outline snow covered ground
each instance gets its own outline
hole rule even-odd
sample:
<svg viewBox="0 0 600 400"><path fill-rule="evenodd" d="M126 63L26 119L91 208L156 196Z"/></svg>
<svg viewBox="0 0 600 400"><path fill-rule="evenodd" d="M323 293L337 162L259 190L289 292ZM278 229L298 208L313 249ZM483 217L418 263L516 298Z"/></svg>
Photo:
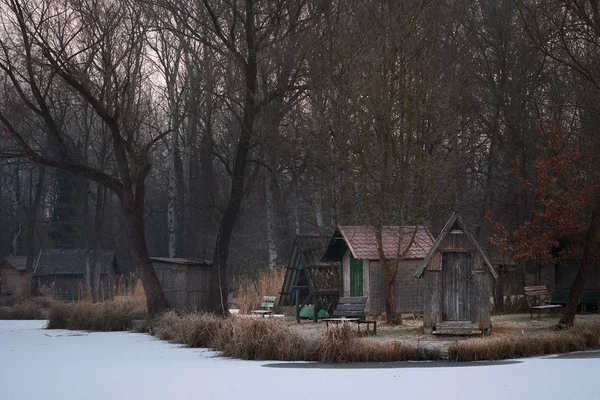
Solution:
<svg viewBox="0 0 600 400"><path fill-rule="evenodd" d="M145 400L196 399L266 399L283 397L287 400L302 399L394 399L409 398L432 399L546 399L600 399L600 352L582 353L563 356L521 360L515 362L459 364L451 363L400 363L368 365L342 365L326 366L302 363L282 363L222 359L205 350L181 348L155 339L149 335L129 333L93 333L43 329L44 321L0 321L0 400L74 399L91 400L141 399Z"/></svg>

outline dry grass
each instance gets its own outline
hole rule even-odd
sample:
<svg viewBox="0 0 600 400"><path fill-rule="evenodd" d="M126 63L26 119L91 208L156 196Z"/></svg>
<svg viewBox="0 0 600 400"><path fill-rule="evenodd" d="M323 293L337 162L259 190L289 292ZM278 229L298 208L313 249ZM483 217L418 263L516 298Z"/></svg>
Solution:
<svg viewBox="0 0 600 400"><path fill-rule="evenodd" d="M514 336L503 336L458 342L449 348L449 359L455 361L467 361L494 360L518 358L596 349L600 349L600 325L583 325L568 330L558 331L549 331L532 335Z"/></svg>
<svg viewBox="0 0 600 400"><path fill-rule="evenodd" d="M65 303L57 302L53 303L50 309L50 313L48 325L48 329L64 329L98 331L118 331L129 330L132 319L147 318L146 305L134 299L125 299L119 300L107 301L93 304L89 302L71 303Z"/></svg>
<svg viewBox="0 0 600 400"><path fill-rule="evenodd" d="M34 320L45 319L45 315L42 310L44 308L40 301L38 301L31 299L27 299L18 301L11 305L10 306L0 307L0 320ZM41 301L48 301L45 299Z"/></svg>
<svg viewBox="0 0 600 400"><path fill-rule="evenodd" d="M315 361L327 363L370 362L435 359L441 358L438 352L406 346L396 342L377 343L357 338L349 325L333 326L324 337L305 337L293 331L280 319L231 317L223 320L210 314L189 314L181 317L170 311L157 320L154 329L154 334L161 339L191 347L204 347L221 352L223 356L250 360Z"/></svg>
<svg viewBox="0 0 600 400"><path fill-rule="evenodd" d="M252 310L260 308L263 296L274 296L278 294L282 287L285 275L285 269L281 268L274 268L263 272L255 279L247 279L240 281L237 285L237 302L238 307L242 313L247 313Z"/></svg>

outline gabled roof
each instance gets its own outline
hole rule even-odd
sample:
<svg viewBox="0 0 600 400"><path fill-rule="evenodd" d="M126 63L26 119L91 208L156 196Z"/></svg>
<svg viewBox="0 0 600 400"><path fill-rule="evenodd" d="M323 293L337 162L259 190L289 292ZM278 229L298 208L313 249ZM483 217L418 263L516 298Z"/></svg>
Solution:
<svg viewBox="0 0 600 400"><path fill-rule="evenodd" d="M151 257L151 260L171 264L185 265L198 266L212 266L212 261L197 259L173 258Z"/></svg>
<svg viewBox="0 0 600 400"><path fill-rule="evenodd" d="M27 262L27 256L9 256L0 261L0 265L4 263L10 264L13 267L19 271L25 271Z"/></svg>
<svg viewBox="0 0 600 400"><path fill-rule="evenodd" d="M341 251L347 246L350 250L354 258L358 259L379 260L379 255L375 233L375 228L370 226L339 226L335 232L323 257L323 261L336 261L341 259ZM422 226L406 226L402 227L396 226L384 226L382 229L382 242L384 254L387 259L397 259L399 251L404 251L406 247L410 244L410 246L403 259L419 259L424 258L433 244L433 238L428 229ZM343 240L345 247L339 241Z"/></svg>
<svg viewBox="0 0 600 400"><path fill-rule="evenodd" d="M421 262L417 270L414 275L415 277L420 278L439 246L443 241L448 233L452 230L456 223L462 230L481 255L485 264L488 268L493 277L497 279L498 275L484 251L474 236L466 226L460 215L456 212L454 212L443 228L435 242L427 254Z"/></svg>
<svg viewBox="0 0 600 400"><path fill-rule="evenodd" d="M86 275L86 251L79 249L48 249L50 250L41 250L35 262L33 277L56 275ZM99 250L97 261L100 265L101 274L108 274L110 271L115 260L115 250ZM92 259L95 251L90 251Z"/></svg>

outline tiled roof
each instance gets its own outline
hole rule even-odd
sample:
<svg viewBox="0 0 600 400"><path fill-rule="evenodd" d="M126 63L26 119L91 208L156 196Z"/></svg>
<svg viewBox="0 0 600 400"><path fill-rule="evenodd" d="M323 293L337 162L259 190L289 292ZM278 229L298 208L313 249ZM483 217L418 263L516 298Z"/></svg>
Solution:
<svg viewBox="0 0 600 400"><path fill-rule="evenodd" d="M386 226L382 228L382 238L384 254L387 259L396 259L399 252L403 252L409 244L414 234L414 239L405 255L404 259L423 259L427 254L433 245L433 238L429 230L422 226L416 227L412 227L406 226L401 229L397 226ZM357 259L363 259L378 260L379 256L374 228L366 226L340 226L339 230L350 249L353 255ZM402 244L399 249L400 238Z"/></svg>

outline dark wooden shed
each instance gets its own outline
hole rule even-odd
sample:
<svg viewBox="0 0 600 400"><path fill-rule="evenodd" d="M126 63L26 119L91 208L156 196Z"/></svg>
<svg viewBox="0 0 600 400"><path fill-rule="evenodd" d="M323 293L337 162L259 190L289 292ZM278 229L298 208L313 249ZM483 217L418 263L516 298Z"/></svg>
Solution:
<svg viewBox="0 0 600 400"><path fill-rule="evenodd" d="M201 311L206 310L208 301L208 292L212 262L198 259L171 258L151 257L152 263L170 308L178 310L195 311Z"/></svg>
<svg viewBox="0 0 600 400"><path fill-rule="evenodd" d="M0 261L0 295L13 295L16 293L22 277L25 275L25 272L27 260L27 256L10 256Z"/></svg>
<svg viewBox="0 0 600 400"><path fill-rule="evenodd" d="M85 298L85 280L88 257L98 263L100 267L100 294L102 301L114 297L115 276L119 271L116 260L114 250L99 250L96 257L93 251L87 251L80 249L49 249L40 251L35 261L33 275L37 286L47 286L52 288L53 294L56 298L64 300L79 300Z"/></svg>
<svg viewBox="0 0 600 400"><path fill-rule="evenodd" d="M460 215L455 212L443 228L434 244L415 272L415 277L423 279L425 284L424 295L424 312L423 321L425 332L431 334L466 334L479 333L488 334L491 327L490 308L491 287L493 279L497 279L498 275L482 248L465 225Z"/></svg>

